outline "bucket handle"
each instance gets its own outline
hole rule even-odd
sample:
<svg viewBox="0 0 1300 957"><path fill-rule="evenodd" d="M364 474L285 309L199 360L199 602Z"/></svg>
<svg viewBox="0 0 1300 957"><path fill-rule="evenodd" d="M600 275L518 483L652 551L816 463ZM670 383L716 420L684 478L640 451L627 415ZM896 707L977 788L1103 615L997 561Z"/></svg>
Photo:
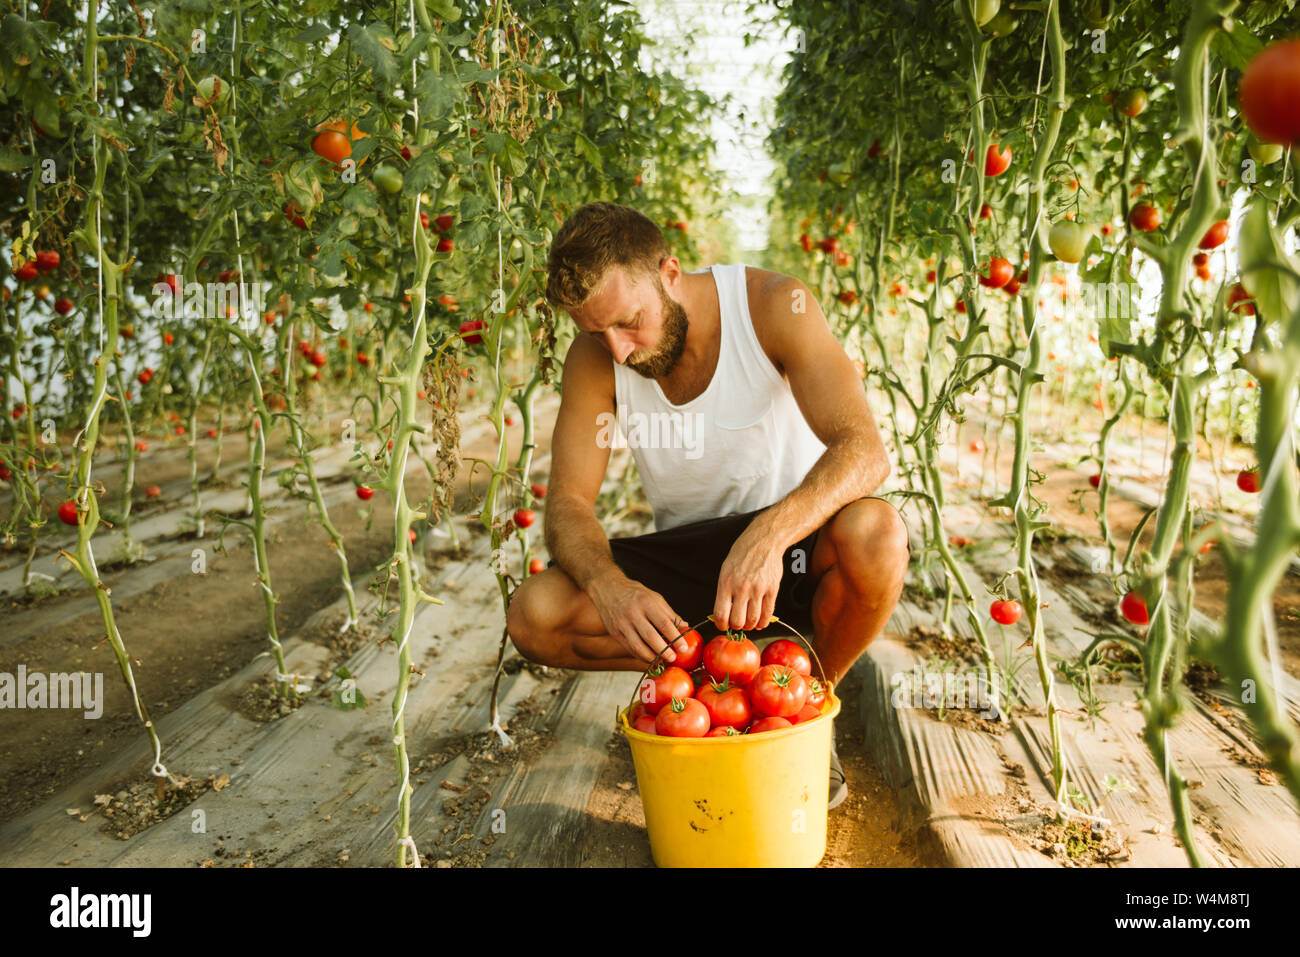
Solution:
<svg viewBox="0 0 1300 957"><path fill-rule="evenodd" d="M783 626L795 635L804 644L817 666L817 670L822 674L822 683L829 689L831 685L829 679L825 677L825 673L815 649L810 641L791 624L774 615L768 620L768 625L779 624ZM638 682L627 708L634 706L650 670L660 661L664 651L660 651L642 673L642 680ZM668 650L678 639L707 622L716 623L711 614L695 624L687 627L666 645L664 650ZM616 715L616 726L618 722L619 711ZM733 629L727 629L727 633L731 633Z"/></svg>

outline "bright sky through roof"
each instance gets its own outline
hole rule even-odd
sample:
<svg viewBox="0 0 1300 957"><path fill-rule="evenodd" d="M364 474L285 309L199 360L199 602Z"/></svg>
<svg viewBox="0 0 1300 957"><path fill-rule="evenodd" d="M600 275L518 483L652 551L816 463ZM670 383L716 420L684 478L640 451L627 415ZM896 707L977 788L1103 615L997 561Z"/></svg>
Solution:
<svg viewBox="0 0 1300 957"><path fill-rule="evenodd" d="M647 35L657 43L643 54L649 64L681 76L686 82L720 100L728 96L722 116L712 125L711 133L717 146L716 163L725 187L737 196L729 214L741 251L760 250L767 246L769 201L774 164L766 151L765 139L772 125L774 101L781 84L781 73L797 40L783 33L783 24L769 3L746 0L634 0L645 22ZM754 37L749 45L744 44L746 33Z"/></svg>

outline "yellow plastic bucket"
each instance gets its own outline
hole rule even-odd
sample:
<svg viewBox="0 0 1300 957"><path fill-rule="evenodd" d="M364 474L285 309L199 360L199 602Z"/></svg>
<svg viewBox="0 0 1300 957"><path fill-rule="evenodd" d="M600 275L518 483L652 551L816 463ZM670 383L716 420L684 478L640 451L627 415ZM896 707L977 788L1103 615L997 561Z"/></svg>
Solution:
<svg viewBox="0 0 1300 957"><path fill-rule="evenodd" d="M619 713L619 724L629 740L644 811L652 856L658 867L814 867L826 851L829 766L833 724L841 703L830 688L820 717L779 731L737 737L677 738L645 734L629 726L627 708Z"/></svg>

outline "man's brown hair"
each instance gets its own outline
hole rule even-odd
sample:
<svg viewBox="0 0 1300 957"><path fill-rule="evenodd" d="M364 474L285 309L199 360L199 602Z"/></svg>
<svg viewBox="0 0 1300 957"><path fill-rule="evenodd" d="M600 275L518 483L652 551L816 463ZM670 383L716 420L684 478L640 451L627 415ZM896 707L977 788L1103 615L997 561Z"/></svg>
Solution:
<svg viewBox="0 0 1300 957"><path fill-rule="evenodd" d="M554 306L570 311L581 306L597 289L611 266L621 266L652 278L658 275L659 266L670 251L661 229L643 214L629 207L607 201L597 201L585 204L572 213L555 236L549 253L546 298Z"/></svg>

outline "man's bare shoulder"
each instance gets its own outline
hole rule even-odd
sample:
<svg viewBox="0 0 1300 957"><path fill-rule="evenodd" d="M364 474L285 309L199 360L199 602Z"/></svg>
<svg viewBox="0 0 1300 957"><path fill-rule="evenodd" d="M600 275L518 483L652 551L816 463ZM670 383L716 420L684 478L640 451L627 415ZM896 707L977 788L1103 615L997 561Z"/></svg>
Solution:
<svg viewBox="0 0 1300 957"><path fill-rule="evenodd" d="M784 368L780 357L787 349L798 343L797 330L809 317L820 319L820 309L810 288L797 278L765 269L746 267L746 286L749 309L755 332L764 350L778 368Z"/></svg>
<svg viewBox="0 0 1300 957"><path fill-rule="evenodd" d="M579 389L585 394L603 397L608 396L612 402L615 391L614 375L612 358L602 345L593 338L579 333L571 343L565 357L561 384L563 392L567 395L571 386Z"/></svg>

